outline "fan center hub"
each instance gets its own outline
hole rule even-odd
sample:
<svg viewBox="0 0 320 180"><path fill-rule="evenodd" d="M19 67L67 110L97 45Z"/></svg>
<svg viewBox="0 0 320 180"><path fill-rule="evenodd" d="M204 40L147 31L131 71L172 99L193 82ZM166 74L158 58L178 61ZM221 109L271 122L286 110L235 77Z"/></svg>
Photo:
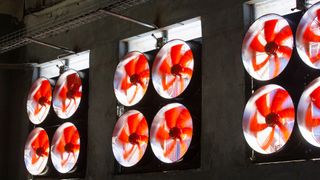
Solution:
<svg viewBox="0 0 320 180"><path fill-rule="evenodd" d="M72 143L67 143L64 148L66 152L73 152L74 146Z"/></svg>
<svg viewBox="0 0 320 180"><path fill-rule="evenodd" d="M139 142L140 136L136 133L134 133L130 135L129 138L129 142L132 144L139 144Z"/></svg>
<svg viewBox="0 0 320 180"><path fill-rule="evenodd" d="M134 75L130 76L130 82L133 84L137 84L139 80L139 75L137 74L132 74Z"/></svg>
<svg viewBox="0 0 320 180"><path fill-rule="evenodd" d="M69 89L71 90L68 90L67 94L67 98L72 99L74 96L76 92L74 89Z"/></svg>
<svg viewBox="0 0 320 180"><path fill-rule="evenodd" d="M171 128L169 132L169 136L174 139L179 138L180 138L181 134L181 129L177 127L172 127L174 128Z"/></svg>
<svg viewBox="0 0 320 180"><path fill-rule="evenodd" d="M38 99L40 100L38 100L40 105L43 106L47 103L48 99L44 96L43 96Z"/></svg>
<svg viewBox="0 0 320 180"><path fill-rule="evenodd" d="M279 47L278 44L272 41L270 42L268 42L265 47L265 51L268 55L272 55L276 54L276 50L277 51Z"/></svg>
<svg viewBox="0 0 320 180"><path fill-rule="evenodd" d="M180 75L180 73L182 70L182 66L179 64L177 64L171 67L171 73L176 76Z"/></svg>
<svg viewBox="0 0 320 180"><path fill-rule="evenodd" d="M36 154L39 156L43 156L45 153L45 149L42 147L40 147L36 149Z"/></svg>
<svg viewBox="0 0 320 180"><path fill-rule="evenodd" d="M272 112L268 114L265 119L267 125L269 126L273 126L278 122L280 121L280 116L276 113Z"/></svg>

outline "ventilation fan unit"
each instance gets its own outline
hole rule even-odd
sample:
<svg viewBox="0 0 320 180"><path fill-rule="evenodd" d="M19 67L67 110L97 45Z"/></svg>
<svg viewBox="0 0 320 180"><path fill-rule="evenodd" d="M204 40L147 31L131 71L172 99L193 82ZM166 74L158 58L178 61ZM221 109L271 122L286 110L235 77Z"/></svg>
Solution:
<svg viewBox="0 0 320 180"><path fill-rule="evenodd" d="M251 25L246 34L243 41L242 48L242 60L245 68L250 75L254 78L258 80L264 81L272 79L278 76L285 68L289 62L292 54L293 44L293 36L291 28L286 20L282 17L278 15L274 14L270 14L259 18Z"/></svg>
<svg viewBox="0 0 320 180"><path fill-rule="evenodd" d="M47 134L45 130L41 128L36 128L32 130L27 139L27 141L25 145L24 153L24 157L25 165L29 173L33 175L40 175L45 172L46 167L47 165L49 154L49 139Z"/></svg>
<svg viewBox="0 0 320 180"><path fill-rule="evenodd" d="M148 125L146 120L142 113L136 110L130 110L121 116L117 122L114 129L112 137L112 145L113 153L116 159L122 166L129 167L133 166L139 162L143 156L146 150L148 143L149 138L149 134Z"/></svg>
<svg viewBox="0 0 320 180"><path fill-rule="evenodd" d="M317 78L309 84L303 93L300 99L298 107L298 112L297 117L299 128L302 134L306 141L313 145L317 147L320 147L320 97L320 78Z"/></svg>
<svg viewBox="0 0 320 180"><path fill-rule="evenodd" d="M49 112L51 106L52 96L52 90L51 85L49 80L41 77L36 80L32 85L29 91L27 102L27 111L29 119L33 124L39 124L43 122L47 116Z"/></svg>
<svg viewBox="0 0 320 180"><path fill-rule="evenodd" d="M191 115L187 108L181 104L177 103L173 103L165 106L157 113L153 121L151 128L151 146L154 153L157 158L163 162L167 163L171 163L176 162L184 156L188 149L190 145L192 139L193 129L193 124Z"/></svg>
<svg viewBox="0 0 320 180"><path fill-rule="evenodd" d="M118 101L122 104L126 106L131 106L137 104L143 97L147 90L149 82L150 77L150 73L149 66L147 58L143 53L137 52L130 52L121 60L117 67L114 78L114 91Z"/></svg>
<svg viewBox="0 0 320 180"><path fill-rule="evenodd" d="M56 111L57 116L63 119L66 119L72 116L76 111L80 103L82 94L82 84L81 79L79 75L76 71L72 70L67 70L67 71L60 75L60 76L55 86L55 88L53 92L53 106L55 113Z"/></svg>
<svg viewBox="0 0 320 180"><path fill-rule="evenodd" d="M303 15L297 28L296 37L296 42L297 50L301 59L309 66L316 69L320 69L320 3L317 3L307 10L307 12Z"/></svg>
<svg viewBox="0 0 320 180"><path fill-rule="evenodd" d="M63 124L58 128L54 134L51 145L51 159L55 169L61 173L67 173L71 171L73 169L77 162L79 156L80 150L80 136L76 126L71 123L68 122Z"/></svg>
<svg viewBox="0 0 320 180"><path fill-rule="evenodd" d="M194 64L193 54L188 44L183 41L179 40L172 40L164 45L159 51L155 57L152 68L152 80L154 87L157 92L161 97L169 99L174 98L182 94L187 87L191 80L193 72Z"/></svg>

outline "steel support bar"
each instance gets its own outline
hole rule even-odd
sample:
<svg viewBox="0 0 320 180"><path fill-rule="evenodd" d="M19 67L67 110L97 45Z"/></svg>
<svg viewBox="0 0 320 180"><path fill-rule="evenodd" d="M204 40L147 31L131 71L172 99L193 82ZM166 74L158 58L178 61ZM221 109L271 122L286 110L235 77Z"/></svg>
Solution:
<svg viewBox="0 0 320 180"><path fill-rule="evenodd" d="M75 54L77 53L67 48L55 45L41 41L28 37L25 38L25 39L31 42L41 45L52 48L59 50L65 51L65 52L73 54Z"/></svg>
<svg viewBox="0 0 320 180"><path fill-rule="evenodd" d="M118 14L119 13L115 13L104 9L102 9L98 11L105 13L103 14L105 14L113 16L118 18L121 19L131 22L136 24L141 25L148 28L153 29L157 29L159 28L155 25L142 22L138 20L134 19L133 18Z"/></svg>

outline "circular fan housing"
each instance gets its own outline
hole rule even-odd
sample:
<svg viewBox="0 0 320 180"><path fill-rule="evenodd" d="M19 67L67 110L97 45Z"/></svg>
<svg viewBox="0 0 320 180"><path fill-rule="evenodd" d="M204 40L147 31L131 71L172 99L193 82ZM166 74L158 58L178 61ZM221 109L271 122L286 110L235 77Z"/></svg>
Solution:
<svg viewBox="0 0 320 180"><path fill-rule="evenodd" d="M48 79L44 78L41 77L36 80L32 85L29 91L27 103L27 111L29 119L33 124L39 124L44 121L44 120L48 114L51 106L52 96L52 90L51 85Z"/></svg>
<svg viewBox="0 0 320 180"><path fill-rule="evenodd" d="M296 41L297 51L302 60L309 66L316 69L320 69L320 14L320 3L318 3L309 8L308 10L303 16L301 19L296 32Z"/></svg>
<svg viewBox="0 0 320 180"><path fill-rule="evenodd" d="M244 38L242 46L242 60L245 68L250 75L255 79L264 81L272 79L276 77L284 70L288 63L290 59L292 54L293 42L293 36L292 31L288 23L285 19L278 15L274 14L270 14L261 17L254 22L250 27L247 32Z"/></svg>
<svg viewBox="0 0 320 180"><path fill-rule="evenodd" d="M303 93L300 99L298 106L298 111L297 116L298 126L303 137L311 144L315 146L320 147L320 78L317 78L309 84Z"/></svg>
<svg viewBox="0 0 320 180"><path fill-rule="evenodd" d="M24 154L24 159L25 165L29 173L33 175L39 175L43 173L45 168L47 164L49 153L49 139L47 134L45 130L41 128L36 128L32 130L27 139L27 141L25 145Z"/></svg>
<svg viewBox="0 0 320 180"><path fill-rule="evenodd" d="M80 136L78 131L76 127L71 123L67 122L67 123L62 124L56 131L53 137L51 149L51 159L55 169L61 173L66 173L73 169L73 168L77 162L80 151Z"/></svg>
<svg viewBox="0 0 320 180"><path fill-rule="evenodd" d="M270 154L278 151L285 145L289 138L292 132L294 124L295 116L294 106L291 98L288 92L283 88L277 85L271 84L262 87L255 92L249 100L246 105L243 116L243 130L245 138L250 147L254 150L262 154Z"/></svg>
<svg viewBox="0 0 320 180"><path fill-rule="evenodd" d="M191 80L193 74L194 62L193 54L188 44L183 41L179 40L172 40L167 43L160 49L155 58L152 69L152 81L156 91L158 92L158 94L164 98L170 99L178 96L184 92Z"/></svg>
<svg viewBox="0 0 320 180"><path fill-rule="evenodd" d="M113 153L116 159L121 165L126 167L130 167L134 165L140 161L144 154L147 147L149 135L148 125L146 120L142 113L136 110L130 110L121 116L117 122L114 129L112 136L112 143Z"/></svg>
<svg viewBox="0 0 320 180"><path fill-rule="evenodd" d="M149 83L150 75L149 65L146 56L142 53L134 51L127 54L121 61L118 65L115 73L114 80L114 91L117 98L120 103L126 106L131 106L137 104L143 97L146 92Z"/></svg>
<svg viewBox="0 0 320 180"><path fill-rule="evenodd" d="M171 163L176 162L184 156L188 149L190 145L192 139L193 127L192 118L187 108L181 104L177 103L173 103L167 105L160 109L154 118L151 128L151 146L153 151L157 158L163 162L167 163Z"/></svg>
<svg viewBox="0 0 320 180"><path fill-rule="evenodd" d="M82 84L81 79L79 75L76 71L72 70L68 70L62 74L61 75L58 80L55 87L53 94L53 106L54 110L59 118L65 119L71 117L76 111L79 105L81 100L82 90Z"/></svg>

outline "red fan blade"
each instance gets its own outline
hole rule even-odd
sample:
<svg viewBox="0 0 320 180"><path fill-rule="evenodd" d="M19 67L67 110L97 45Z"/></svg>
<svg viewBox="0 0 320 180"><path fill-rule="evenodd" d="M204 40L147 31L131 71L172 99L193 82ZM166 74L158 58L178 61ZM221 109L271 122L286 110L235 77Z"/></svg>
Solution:
<svg viewBox="0 0 320 180"><path fill-rule="evenodd" d="M320 42L320 36L316 34L311 30L311 26L308 26L305 31L303 35L303 39L306 41L316 42Z"/></svg>
<svg viewBox="0 0 320 180"><path fill-rule="evenodd" d="M250 45L250 46L254 51L261 52L265 52L265 48L264 45L262 45L258 37L258 35L256 35L252 41Z"/></svg>
<svg viewBox="0 0 320 180"><path fill-rule="evenodd" d="M163 75L161 81L162 79L162 85L164 90L168 90L173 84L176 80L176 76L167 83L166 82L166 77L164 76Z"/></svg>
<svg viewBox="0 0 320 180"><path fill-rule="evenodd" d="M272 130L269 135L266 139L261 148L264 150L266 150L269 146L270 148L271 142L272 144L274 137L275 129L273 126Z"/></svg>
<svg viewBox="0 0 320 180"><path fill-rule="evenodd" d="M31 145L31 146L33 150L37 150L40 146L39 140L38 136L39 138L39 134L34 140Z"/></svg>
<svg viewBox="0 0 320 180"><path fill-rule="evenodd" d="M125 91L126 93L127 89L129 89L133 84L129 82L128 83L129 76L127 76L123 79L122 80L121 85L121 89Z"/></svg>
<svg viewBox="0 0 320 180"><path fill-rule="evenodd" d="M141 142L146 143L148 142L148 136L140 135L140 138L139 141L140 141L140 144L139 145L141 144ZM140 147L140 146L139 146Z"/></svg>
<svg viewBox="0 0 320 180"><path fill-rule="evenodd" d="M34 152L32 152L32 164L34 164L38 161L40 157Z"/></svg>
<svg viewBox="0 0 320 180"><path fill-rule="evenodd" d="M311 103L308 107L307 111L306 109L305 122L306 127L310 132L311 130L311 129L315 127L320 125L320 118L313 118L312 115L312 108Z"/></svg>
<svg viewBox="0 0 320 180"><path fill-rule="evenodd" d="M284 57L289 58L290 58L292 53L292 49L290 47L286 46L279 46L278 52L282 54Z"/></svg>
<svg viewBox="0 0 320 180"><path fill-rule="evenodd" d="M147 134L148 130L148 126L145 118L143 116L143 118L140 122L137 128L136 133L140 135Z"/></svg>
<svg viewBox="0 0 320 180"><path fill-rule="evenodd" d="M191 138L193 133L193 129L191 128L182 128L182 134L185 135L187 135L185 136Z"/></svg>
<svg viewBox="0 0 320 180"><path fill-rule="evenodd" d="M69 74L67 77L67 85L68 89L74 90L78 90L80 88L81 84L81 79L79 78L77 73L71 73L73 74Z"/></svg>
<svg viewBox="0 0 320 180"><path fill-rule="evenodd" d="M264 60L259 64L257 64L256 55L256 53L253 53L252 58L252 64L255 71L258 71L259 70L266 65L267 62L269 61L270 57L269 55L267 56L265 60Z"/></svg>
<svg viewBox="0 0 320 180"><path fill-rule="evenodd" d="M168 157L173 151L176 145L176 139L174 139L173 142L172 141L170 145L166 150L165 148L164 155L166 157Z"/></svg>
<svg viewBox="0 0 320 180"><path fill-rule="evenodd" d="M320 109L320 86L316 88L310 95L311 100L314 104L316 107Z"/></svg>
<svg viewBox="0 0 320 180"><path fill-rule="evenodd" d="M189 122L187 121L191 119L191 116L188 110L186 109L182 109L177 120L176 125L177 127L182 128L186 127L187 126L186 122L187 123Z"/></svg>
<svg viewBox="0 0 320 180"><path fill-rule="evenodd" d="M181 49L183 45L184 44L176 44L178 45L174 45L171 49L171 59L172 65L178 64L180 62L181 56Z"/></svg>
<svg viewBox="0 0 320 180"><path fill-rule="evenodd" d="M70 143L72 139L72 137L74 134L76 130L74 126L70 126L64 129L64 138L66 143Z"/></svg>
<svg viewBox="0 0 320 180"><path fill-rule="evenodd" d="M275 54L274 57L274 62L275 64L274 71L273 75L274 77L278 75L280 71L280 61L277 54Z"/></svg>
<svg viewBox="0 0 320 180"><path fill-rule="evenodd" d="M291 36L292 36L292 32L290 26L288 25L284 27L282 27L284 28L280 30L276 36L274 40L274 42L278 44L282 44L282 42Z"/></svg>
<svg viewBox="0 0 320 180"><path fill-rule="evenodd" d="M124 144L129 142L129 136L125 130L124 128L123 128L119 136L118 137L119 140Z"/></svg>
<svg viewBox="0 0 320 180"><path fill-rule="evenodd" d="M278 22L278 19L271 19L273 20L269 20L265 22L264 29L265 37L267 42L269 42L273 41L275 37L275 33L274 31L276 26Z"/></svg>
<svg viewBox="0 0 320 180"><path fill-rule="evenodd" d="M162 148L164 148L164 141L168 139L169 139L169 132L165 129L164 124L159 127L157 132L156 135L157 140L159 140Z"/></svg>
<svg viewBox="0 0 320 180"><path fill-rule="evenodd" d="M257 118L257 112L256 112L250 121L250 123L249 127L251 132L255 133L263 130L267 128L269 126L265 123L261 124L258 123Z"/></svg>
<svg viewBox="0 0 320 180"><path fill-rule="evenodd" d="M180 114L182 110L180 107L176 107L171 109L170 109L165 112L165 117L166 123L169 129L170 127L170 129L176 126L177 119L178 119Z"/></svg>
<svg viewBox="0 0 320 180"><path fill-rule="evenodd" d="M259 97L256 101L256 103L255 103L258 110L260 114L264 116L265 117L270 113L270 109L267 105L267 94L262 95L264 96Z"/></svg>
<svg viewBox="0 0 320 180"><path fill-rule="evenodd" d="M144 55L140 54L142 55L139 55L138 59L135 66L135 72L136 74L140 74L141 72L145 71L147 63L147 61Z"/></svg>
<svg viewBox="0 0 320 180"><path fill-rule="evenodd" d="M281 110L281 107L285 100L287 99L289 95L286 91L282 89L278 89L275 94L273 98L273 100L271 106L271 111L273 112L277 112Z"/></svg>
<svg viewBox="0 0 320 180"><path fill-rule="evenodd" d="M124 151L123 155L124 159L128 159L131 155L135 147L135 145L132 145L132 146L129 151Z"/></svg>
<svg viewBox="0 0 320 180"><path fill-rule="evenodd" d="M137 61L134 60L130 60L125 66L126 73L130 76L131 76L135 74L135 62Z"/></svg>
<svg viewBox="0 0 320 180"><path fill-rule="evenodd" d="M59 142L57 146L56 145L56 149L58 152L58 154L59 152L62 158L64 151L65 153L65 147L66 143L64 137L61 137Z"/></svg>
<svg viewBox="0 0 320 180"><path fill-rule="evenodd" d="M191 50L187 50L181 58L179 64L183 66L183 67L187 66L187 65L193 58L193 54Z"/></svg>
<svg viewBox="0 0 320 180"><path fill-rule="evenodd" d="M134 113L136 114L133 114L129 116L128 116L127 120L129 131L130 135L131 134L135 133L137 128L139 124L139 113Z"/></svg>
<svg viewBox="0 0 320 180"><path fill-rule="evenodd" d="M49 140L48 140L46 132L44 130L40 131L40 132L37 138L39 139L39 147L44 147L42 148L47 149L49 146Z"/></svg>
<svg viewBox="0 0 320 180"><path fill-rule="evenodd" d="M167 58L164 60L163 61L159 68L159 71L162 75L171 74L171 68L169 64L168 63L168 58Z"/></svg>
<svg viewBox="0 0 320 180"><path fill-rule="evenodd" d="M182 67L181 72L182 74L186 74L187 75L191 78L193 73L193 70L189 68L185 67Z"/></svg>
<svg viewBox="0 0 320 180"><path fill-rule="evenodd" d="M277 125L282 133L284 140L287 141L289 139L290 133L286 126L284 126L281 122L277 122Z"/></svg>
<svg viewBox="0 0 320 180"><path fill-rule="evenodd" d="M294 108L288 108L277 112L278 115L282 118L286 118L293 119L295 117L295 113Z"/></svg>

